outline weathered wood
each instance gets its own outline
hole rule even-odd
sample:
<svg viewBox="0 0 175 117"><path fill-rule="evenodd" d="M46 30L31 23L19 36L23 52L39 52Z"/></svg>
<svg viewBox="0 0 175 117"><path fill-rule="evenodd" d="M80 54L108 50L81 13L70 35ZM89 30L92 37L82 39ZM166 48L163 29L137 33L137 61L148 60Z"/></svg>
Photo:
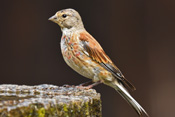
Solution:
<svg viewBox="0 0 175 117"><path fill-rule="evenodd" d="M48 85L46 84L34 86L18 85L13 85L3 84L5 85L0 85L0 116L4 117L9 116L22 117L20 116L35 117L48 117L46 116L53 117L101 117L101 105L100 94L98 93L93 89L85 90L74 87L60 87L52 85Z"/></svg>

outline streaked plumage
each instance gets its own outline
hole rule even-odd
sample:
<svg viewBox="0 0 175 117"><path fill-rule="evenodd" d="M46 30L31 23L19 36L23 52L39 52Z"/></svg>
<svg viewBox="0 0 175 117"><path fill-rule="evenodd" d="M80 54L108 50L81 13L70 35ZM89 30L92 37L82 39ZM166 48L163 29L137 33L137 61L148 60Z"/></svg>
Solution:
<svg viewBox="0 0 175 117"><path fill-rule="evenodd" d="M144 109L138 104L134 98L133 99L127 90L126 91L125 85L129 87L130 89L135 90L135 87L125 78L121 72L115 65L112 61L106 54L100 45L85 29L83 25L83 23L80 16L78 12L72 9L65 9L60 11L59 11L53 16L48 20L50 20L56 23L60 26L63 33L61 40L61 49L63 57L65 61L70 67L83 76L93 80L93 82L99 82L99 81L107 85L112 87L130 104L136 111L139 115L143 115L141 114L144 113L148 116L148 115Z"/></svg>

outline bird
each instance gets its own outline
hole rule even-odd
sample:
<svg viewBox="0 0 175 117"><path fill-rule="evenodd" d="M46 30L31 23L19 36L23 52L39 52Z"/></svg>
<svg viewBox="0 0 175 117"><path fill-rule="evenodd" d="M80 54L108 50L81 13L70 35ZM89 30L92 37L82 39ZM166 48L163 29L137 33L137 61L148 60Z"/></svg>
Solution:
<svg viewBox="0 0 175 117"><path fill-rule="evenodd" d="M93 36L87 32L83 24L82 18L81 17L79 13L75 10L71 8L67 8L67 9L60 10L56 12L53 16L49 18L49 20L59 25L60 29L61 27L62 35L60 44L61 48L61 52L63 56L64 60L67 64L70 67L81 75L87 78L91 79L91 81L82 85L91 83L92 82L89 86L86 87L91 88L101 83L102 83L111 87L115 89L127 102L137 113L140 116L144 115L149 116L147 113L139 103L132 97L127 89L128 88L132 90L136 90L136 89L132 83L126 79L122 73L117 66L116 66L105 52L101 46Z"/></svg>

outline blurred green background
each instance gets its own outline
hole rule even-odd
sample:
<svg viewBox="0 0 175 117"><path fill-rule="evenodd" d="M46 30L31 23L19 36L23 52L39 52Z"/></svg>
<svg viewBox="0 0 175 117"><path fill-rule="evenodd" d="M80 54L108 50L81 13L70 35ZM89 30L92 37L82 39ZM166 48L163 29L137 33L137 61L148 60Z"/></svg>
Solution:
<svg viewBox="0 0 175 117"><path fill-rule="evenodd" d="M74 8L81 14L86 30L98 40L106 52L127 78L135 85L137 89L135 92L131 92L133 96L145 109L152 117L175 117L175 84L175 30L175 1L169 0L153 0L149 1L145 0L113 0L109 1L71 0L17 0L9 1L2 0L0 3L0 65L0 84L21 84L32 85L43 84L45 83L58 85L69 84L76 85L89 80L79 75L66 65L62 57L60 49L60 44L61 32L59 27L54 23L48 21L48 18L55 14L56 11L66 8ZM101 93L103 108L103 117L136 117L136 114L115 90L104 85L100 85L94 88Z"/></svg>

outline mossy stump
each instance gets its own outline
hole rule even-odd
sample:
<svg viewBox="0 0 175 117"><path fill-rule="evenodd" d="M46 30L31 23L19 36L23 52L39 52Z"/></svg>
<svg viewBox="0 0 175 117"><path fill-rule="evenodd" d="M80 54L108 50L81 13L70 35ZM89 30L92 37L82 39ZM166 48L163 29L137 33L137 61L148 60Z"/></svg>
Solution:
<svg viewBox="0 0 175 117"><path fill-rule="evenodd" d="M11 117L9 116L16 117L101 117L101 105L100 94L98 93L93 89L83 90L85 89L80 89L76 87L60 87L52 85L48 85L46 84L34 86L18 85L11 85L3 84L5 85L0 85L0 117Z"/></svg>

